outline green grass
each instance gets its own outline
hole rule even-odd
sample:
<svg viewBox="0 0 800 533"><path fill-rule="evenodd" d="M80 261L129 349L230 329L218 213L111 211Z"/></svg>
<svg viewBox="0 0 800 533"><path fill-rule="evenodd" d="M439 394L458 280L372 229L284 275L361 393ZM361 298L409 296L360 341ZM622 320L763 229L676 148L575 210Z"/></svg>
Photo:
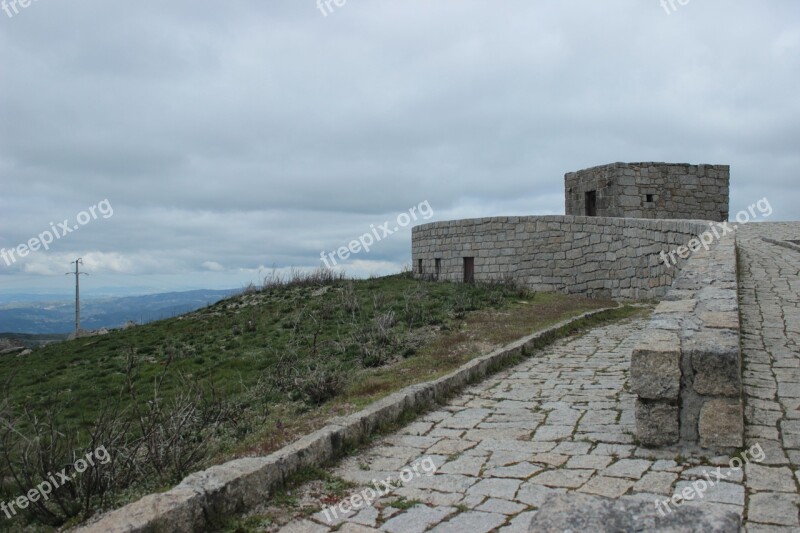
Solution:
<svg viewBox="0 0 800 533"><path fill-rule="evenodd" d="M402 497L390 503L389 506L400 510L407 510L423 503L419 499L414 499L409 500L404 497Z"/></svg>
<svg viewBox="0 0 800 533"><path fill-rule="evenodd" d="M407 385L438 378L471 359L518 338L588 310L609 306L611 302L554 294L529 294L508 284L472 285L416 281L405 274L359 281L335 280L278 284L237 296L190 314L96 337L86 338L40 347L24 358L7 357L0 366L0 384L4 384L6 409L17 414L24 408L40 417L52 410L58 430L76 434L81 442L103 409L113 404L127 414L137 399L143 407L152 398L154 383L163 375L160 393L165 405L185 391L190 382L226 404L234 420L216 427L207 440L214 445L199 464L210 464L241 455L266 454L323 425L330 416L350 413ZM178 480L161 480L155 485L150 483L118 493L114 504ZM136 399L124 391L128 377L137 393ZM0 466L0 480L8 476L4 466ZM18 427L25 434L26 424L23 420ZM133 360L136 371L127 371Z"/></svg>

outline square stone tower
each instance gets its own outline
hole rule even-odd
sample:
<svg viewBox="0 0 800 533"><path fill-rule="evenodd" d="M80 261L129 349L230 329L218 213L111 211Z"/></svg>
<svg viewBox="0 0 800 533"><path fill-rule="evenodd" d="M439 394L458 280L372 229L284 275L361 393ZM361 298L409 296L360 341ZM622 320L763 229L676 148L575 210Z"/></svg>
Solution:
<svg viewBox="0 0 800 533"><path fill-rule="evenodd" d="M685 219L723 221L728 220L730 167L726 165L647 163L615 163L565 174L565 211L566 215L631 218L660 219Z"/></svg>

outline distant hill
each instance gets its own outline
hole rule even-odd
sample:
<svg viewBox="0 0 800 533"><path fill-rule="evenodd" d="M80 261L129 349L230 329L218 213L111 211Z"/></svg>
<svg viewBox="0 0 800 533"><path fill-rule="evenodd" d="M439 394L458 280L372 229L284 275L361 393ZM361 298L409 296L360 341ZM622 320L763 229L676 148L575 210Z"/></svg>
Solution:
<svg viewBox="0 0 800 533"><path fill-rule="evenodd" d="M5 350L13 347L20 346L28 348L32 348L46 345L51 343L65 340L69 336L65 334L30 334L22 333L0 332L0 355Z"/></svg>
<svg viewBox="0 0 800 533"><path fill-rule="evenodd" d="M140 324L184 314L217 302L242 290L199 290L113 298L89 299L81 302L81 329L91 330L122 327L128 320ZM59 301L38 301L0 305L0 333L0 337L15 337L8 333L23 334L68 334L74 330L74 300L61 300Z"/></svg>

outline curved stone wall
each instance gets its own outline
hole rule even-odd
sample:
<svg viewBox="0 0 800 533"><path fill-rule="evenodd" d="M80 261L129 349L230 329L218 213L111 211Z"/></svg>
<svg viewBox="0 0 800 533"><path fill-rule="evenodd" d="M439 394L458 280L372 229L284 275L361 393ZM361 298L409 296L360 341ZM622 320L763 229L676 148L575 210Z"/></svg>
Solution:
<svg viewBox="0 0 800 533"><path fill-rule="evenodd" d="M625 300L651 300L664 296L685 261L673 252L674 266L668 255L710 228L709 222L693 220L663 220L568 216L511 216L437 222L414 227L412 231L412 258L415 274L450 281L464 281L466 258L474 258L474 281L495 280L510 276L535 290L574 293Z"/></svg>

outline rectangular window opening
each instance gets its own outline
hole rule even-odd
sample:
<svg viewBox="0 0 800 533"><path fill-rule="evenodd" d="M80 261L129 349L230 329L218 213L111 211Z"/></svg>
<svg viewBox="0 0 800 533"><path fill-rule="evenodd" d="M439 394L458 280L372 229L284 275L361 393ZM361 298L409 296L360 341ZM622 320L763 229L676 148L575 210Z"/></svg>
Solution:
<svg viewBox="0 0 800 533"><path fill-rule="evenodd" d="M597 202L596 191L586 191L585 194L585 215L592 217L596 216L597 212Z"/></svg>

